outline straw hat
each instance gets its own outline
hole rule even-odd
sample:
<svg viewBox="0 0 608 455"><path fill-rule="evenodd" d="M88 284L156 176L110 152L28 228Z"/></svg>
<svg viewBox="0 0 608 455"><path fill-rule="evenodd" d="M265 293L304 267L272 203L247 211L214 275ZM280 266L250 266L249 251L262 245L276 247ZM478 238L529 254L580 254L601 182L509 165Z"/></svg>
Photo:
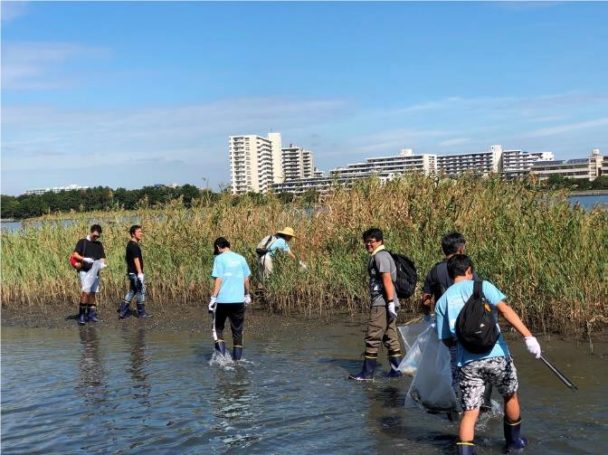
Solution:
<svg viewBox="0 0 608 455"><path fill-rule="evenodd" d="M277 232L277 234L281 234L292 237L296 237L294 232L293 228L289 227L285 227L284 229Z"/></svg>

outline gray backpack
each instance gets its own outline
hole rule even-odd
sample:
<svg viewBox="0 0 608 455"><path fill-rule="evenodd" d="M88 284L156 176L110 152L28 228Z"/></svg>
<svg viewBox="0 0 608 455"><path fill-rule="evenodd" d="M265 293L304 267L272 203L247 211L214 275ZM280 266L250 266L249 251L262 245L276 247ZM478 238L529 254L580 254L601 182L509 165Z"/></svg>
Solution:
<svg viewBox="0 0 608 455"><path fill-rule="evenodd" d="M256 254L260 257L261 257L265 255L269 252L269 248L276 239L276 237L272 235L267 235L269 236L264 237L258 244L256 248Z"/></svg>

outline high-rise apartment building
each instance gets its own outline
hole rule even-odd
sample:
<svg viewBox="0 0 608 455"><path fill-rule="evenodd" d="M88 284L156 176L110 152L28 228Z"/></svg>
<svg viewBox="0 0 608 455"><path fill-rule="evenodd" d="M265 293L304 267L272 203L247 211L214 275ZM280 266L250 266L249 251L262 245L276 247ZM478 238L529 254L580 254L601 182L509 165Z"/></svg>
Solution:
<svg viewBox="0 0 608 455"><path fill-rule="evenodd" d="M515 150L504 150L502 154L502 172L503 176L509 179L520 177L523 177L529 174L534 163L538 161L547 161L554 160L554 156L552 152L529 152L517 149Z"/></svg>
<svg viewBox="0 0 608 455"><path fill-rule="evenodd" d="M229 150L232 194L240 194L250 192L267 192L273 184L282 181L281 156L281 138L280 133L270 133L267 138L255 135L229 136Z"/></svg>
<svg viewBox="0 0 608 455"><path fill-rule="evenodd" d="M281 157L283 177L283 181L288 181L303 178L308 178L313 177L315 172L314 159L312 152L303 148L290 144L289 147L282 148L282 157ZM275 182L276 183L283 183L281 182Z"/></svg>
<svg viewBox="0 0 608 455"><path fill-rule="evenodd" d="M502 151L502 146L493 144L487 152L450 155L437 155L437 172L444 173L449 176L455 176L467 172L475 172L484 175L491 173L499 173L501 170Z"/></svg>
<svg viewBox="0 0 608 455"><path fill-rule="evenodd" d="M529 173L537 176L541 180L547 179L554 175L567 178L578 179L593 180L602 175L602 169L604 160L600 153L600 149L593 149L591 153L587 158L564 160L539 161L534 163Z"/></svg>

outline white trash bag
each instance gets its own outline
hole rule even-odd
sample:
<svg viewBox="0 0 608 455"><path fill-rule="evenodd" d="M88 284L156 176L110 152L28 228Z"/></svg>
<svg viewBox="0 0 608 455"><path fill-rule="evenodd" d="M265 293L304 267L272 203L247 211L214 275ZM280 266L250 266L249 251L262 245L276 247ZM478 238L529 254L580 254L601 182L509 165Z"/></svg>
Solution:
<svg viewBox="0 0 608 455"><path fill-rule="evenodd" d="M402 338L406 351L407 352L412 349L412 348L420 334L426 330L433 321L430 316L424 316L424 318L418 321L413 323L409 323L398 327L399 332Z"/></svg>
<svg viewBox="0 0 608 455"><path fill-rule="evenodd" d="M91 268L87 271L82 283L82 292L90 293L94 285L98 282L99 278L98 274L100 270L106 267L103 261L99 260L95 260L92 264Z"/></svg>
<svg viewBox="0 0 608 455"><path fill-rule="evenodd" d="M406 346L406 354L397 368L404 374L411 376L415 375L422 356L422 349L426 344L431 335L430 332L435 328L429 322L425 321L420 323L410 325L413 329L412 331L408 331L409 326L401 327L399 328ZM412 332L414 333L419 332L412 342ZM421 327L423 330L420 332ZM408 337L410 338L408 343Z"/></svg>
<svg viewBox="0 0 608 455"><path fill-rule="evenodd" d="M421 356L418 362L417 370L406 397L406 406L416 405L432 412L447 411L446 412L458 410L456 397L452 385L452 379L449 350L438 338L434 322L418 339Z"/></svg>

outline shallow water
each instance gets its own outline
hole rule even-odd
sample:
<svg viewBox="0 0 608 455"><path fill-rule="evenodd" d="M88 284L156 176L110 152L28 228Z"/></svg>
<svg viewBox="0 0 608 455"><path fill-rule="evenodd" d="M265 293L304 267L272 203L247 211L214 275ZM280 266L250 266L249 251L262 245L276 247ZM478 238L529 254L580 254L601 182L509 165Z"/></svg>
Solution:
<svg viewBox="0 0 608 455"><path fill-rule="evenodd" d="M348 321L328 323L275 319L273 325L246 335L245 360L241 365L224 367L209 363L213 352L209 334L195 331L167 332L133 324L117 330L102 325L61 329L26 329L7 327L2 329L2 453L162 453L298 453L406 453L411 454L452 453L457 427L441 415L433 415L403 406L410 379L381 379L365 384L345 380L349 372L357 372L363 347L362 325ZM605 453L608 446L607 399L607 345L595 345L596 354L590 355L587 346L553 340L541 342L549 357L580 387L578 393L570 392L541 364L524 352L522 341L511 341L519 372L525 432L532 442L526 453ZM494 418L486 422L478 433L479 453L502 453L502 419Z"/></svg>

